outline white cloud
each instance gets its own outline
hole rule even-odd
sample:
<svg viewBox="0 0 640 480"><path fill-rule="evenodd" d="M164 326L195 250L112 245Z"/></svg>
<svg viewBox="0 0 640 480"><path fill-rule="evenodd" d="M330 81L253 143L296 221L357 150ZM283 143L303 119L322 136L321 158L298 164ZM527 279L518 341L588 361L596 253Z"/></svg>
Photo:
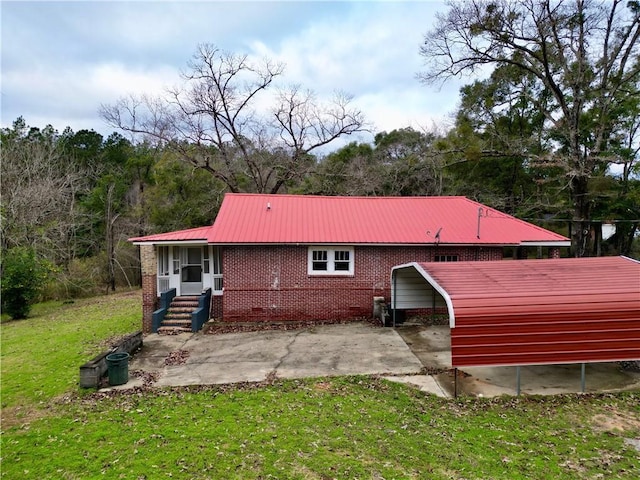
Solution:
<svg viewBox="0 0 640 480"><path fill-rule="evenodd" d="M364 95L356 98L358 105L375 121L374 132L389 131L400 128L411 127L417 130L430 130L434 127L451 126L451 120L448 112L430 107L429 97L423 92L416 91L394 92L383 91L373 94ZM388 100L393 97L393 102Z"/></svg>
<svg viewBox="0 0 640 480"><path fill-rule="evenodd" d="M414 76L421 66L418 49L422 34L422 23L416 20L431 9L421 8L410 17L407 5L383 4L386 8L381 12L379 3L365 10L357 4L350 14L318 21L309 27L289 34L276 44L269 45L258 40L251 45L256 54L269 56L287 64L287 77L305 85L311 85L315 90L324 91L337 89L357 90L378 88L388 82L416 83Z"/></svg>
<svg viewBox="0 0 640 480"><path fill-rule="evenodd" d="M113 101L120 97L131 94L140 95L138 94L158 95L162 94L166 88L179 81L179 71L173 67L159 64L152 69L145 70L128 68L121 64L102 64L92 66L88 72L89 91L94 94L99 92L100 97Z"/></svg>
<svg viewBox="0 0 640 480"><path fill-rule="evenodd" d="M59 69L54 76L46 67L41 66L28 70L14 70L3 75L3 124L9 124L16 118L6 118L4 112L15 111L24 116L27 123L37 126L43 126L38 119L47 118L47 111L51 119L44 122L59 129L79 123L78 118L88 121L86 125L75 128L97 129L104 130L104 123L96 124L97 113L100 105L115 102L118 98L131 94L161 94L166 86L176 82L178 75L177 69L168 66L160 65L148 70L132 69L120 64L90 64Z"/></svg>
<svg viewBox="0 0 640 480"><path fill-rule="evenodd" d="M450 115L456 105L460 82L450 82L442 88L426 86L419 82L417 75L423 65L418 51L426 28L437 9L443 6L439 3L386 3L353 4L353 8L346 14L327 18L299 31L292 32L277 43L268 44L257 40L250 46L256 56L266 56L285 63L287 80L310 88L325 98L337 89L354 95L353 102L374 125L374 131L390 130L410 126L417 129L426 128L450 123Z"/></svg>
<svg viewBox="0 0 640 480"><path fill-rule="evenodd" d="M113 103L120 97L139 92L154 94L178 82L178 72L185 68L198 43L211 42L225 50L248 53L287 63L282 85L297 84L316 92L319 100L329 100L336 90L354 95L353 103L379 131L410 126L420 128L442 120L456 107L459 85L450 83L440 90L420 84L415 75L422 67L419 46L436 10L444 8L441 2L108 2L49 2L38 10L35 4L11 4L8 17L3 10L2 124L7 125L21 114L29 124L40 126L36 121L49 118L56 128L87 122L80 127L109 131L96 112L102 103ZM261 99L256 108L266 108L272 104L272 97Z"/></svg>

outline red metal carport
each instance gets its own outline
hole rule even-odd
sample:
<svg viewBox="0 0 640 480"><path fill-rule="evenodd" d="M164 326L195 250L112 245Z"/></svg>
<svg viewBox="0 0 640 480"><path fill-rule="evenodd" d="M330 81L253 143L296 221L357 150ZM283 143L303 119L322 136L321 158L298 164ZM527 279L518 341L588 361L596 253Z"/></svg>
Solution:
<svg viewBox="0 0 640 480"><path fill-rule="evenodd" d="M450 316L452 363L453 367L583 363L631 360L640 360L640 262L624 257L600 257L575 259L510 260L486 262L414 263L396 266L392 270L392 306L395 310L446 307Z"/></svg>

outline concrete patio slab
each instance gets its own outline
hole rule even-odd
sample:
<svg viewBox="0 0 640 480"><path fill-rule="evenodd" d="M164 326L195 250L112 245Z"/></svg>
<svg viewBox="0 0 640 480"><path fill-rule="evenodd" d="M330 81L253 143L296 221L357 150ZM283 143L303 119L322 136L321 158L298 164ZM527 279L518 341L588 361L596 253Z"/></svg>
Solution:
<svg viewBox="0 0 640 480"><path fill-rule="evenodd" d="M167 336L153 334L145 337L142 350L132 357L129 367L130 372L141 371L154 374L156 386L175 386L220 384L264 381L270 374L280 378L295 378L366 374L408 375L421 373L422 363L412 352L395 330L376 327L365 323L353 324L318 326L295 330L279 330L213 335L187 333ZM113 388L131 388L143 384L143 378L130 375L130 380L127 384ZM175 364L169 361L171 353L182 352L183 363Z"/></svg>
<svg viewBox="0 0 640 480"><path fill-rule="evenodd" d="M403 325L395 328L414 353L428 370L448 370L434 375L434 379L441 388L453 397L456 388L451 363L450 340L450 330L448 325L425 326L421 325ZM582 393L581 364L563 365L529 365L520 367L520 394L545 394ZM517 395L517 379L515 366L490 366L488 367L464 367L459 369L457 379L457 394L491 397L502 395ZM625 371L616 362L587 364L585 368L585 393L594 392L603 392L640 389L640 372Z"/></svg>
<svg viewBox="0 0 640 480"><path fill-rule="evenodd" d="M396 328L397 331L412 351L420 360L425 367L433 369L447 369L452 368L451 363L451 353L450 330L449 325L435 325L431 326L417 325L403 325Z"/></svg>
<svg viewBox="0 0 640 480"><path fill-rule="evenodd" d="M546 395L582 392L582 385L581 364L565 364L561 365L533 365L520 367L520 394L537 394ZM493 396L517 394L517 375L515 366L505 366L503 367L466 367L462 369L466 375L459 379L459 391L471 395ZM615 361L605 363L591 363L585 365L585 388L584 393L607 392L630 390L640 390L640 372L624 371ZM445 385L451 385L451 380Z"/></svg>
<svg viewBox="0 0 640 480"><path fill-rule="evenodd" d="M410 384L426 392L441 396L453 396L455 383L451 363L449 326L402 325L394 329L376 327L366 323L346 324L309 327L296 330L277 330L211 335L187 333L167 336L154 334L145 336L142 350L132 357L128 370L152 374L155 386L178 386L260 382L274 375L279 378L296 378L367 374L381 375L390 380ZM581 391L581 365L545 365L541 366L523 366L520 370L520 393L527 394L577 393ZM466 367L458 370L457 393L485 397L516 394L516 367ZM617 363L599 363L586 365L586 392L596 392L640 389L640 372L623 371ZM146 377L131 375L128 383L114 388L123 389L143 385ZM425 369L435 374L424 375Z"/></svg>

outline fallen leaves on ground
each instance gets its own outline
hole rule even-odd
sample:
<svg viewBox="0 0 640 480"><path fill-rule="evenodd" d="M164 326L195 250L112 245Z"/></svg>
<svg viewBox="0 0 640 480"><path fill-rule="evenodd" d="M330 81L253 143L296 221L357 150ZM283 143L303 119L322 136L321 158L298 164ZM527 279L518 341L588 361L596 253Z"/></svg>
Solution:
<svg viewBox="0 0 640 480"><path fill-rule="evenodd" d="M167 366L178 365L185 364L190 355L189 351L185 350L175 350L177 351L170 352L168 356L164 359L164 365Z"/></svg>
<svg viewBox="0 0 640 480"><path fill-rule="evenodd" d="M374 319L367 319L363 318L358 320L344 320L340 319L323 321L302 321L280 322L266 322L260 321L245 323L238 323L210 322L202 331L207 334L218 334L237 333L278 330L279 331L284 331L308 328L324 325L351 324L360 322L369 323L375 326L381 326L380 320Z"/></svg>
<svg viewBox="0 0 640 480"><path fill-rule="evenodd" d="M134 370L130 372L132 377L137 378L142 378L142 387L151 387L158 380L159 376L159 372L150 372L142 370Z"/></svg>

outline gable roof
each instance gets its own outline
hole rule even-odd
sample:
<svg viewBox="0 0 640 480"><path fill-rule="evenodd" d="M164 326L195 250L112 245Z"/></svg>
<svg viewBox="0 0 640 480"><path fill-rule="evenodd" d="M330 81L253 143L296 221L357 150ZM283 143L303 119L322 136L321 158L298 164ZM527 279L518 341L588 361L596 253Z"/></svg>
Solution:
<svg viewBox="0 0 640 480"><path fill-rule="evenodd" d="M550 364L640 359L640 262L624 257L598 257L531 260L509 260L488 262L412 263L393 267L394 273L402 272L406 281L396 280L392 294L395 308L416 308L420 301L429 305L433 302L432 289L408 277L414 268L444 299L450 316L452 359L453 366ZM422 296L415 296L422 290Z"/></svg>
<svg viewBox="0 0 640 480"><path fill-rule="evenodd" d="M569 246L569 240L564 237L463 197L353 197L297 195L229 194L225 197L215 222L212 226L129 239L135 243L193 240L194 235L206 236L207 243L218 244L358 244L419 245L438 243L442 245L546 245Z"/></svg>

